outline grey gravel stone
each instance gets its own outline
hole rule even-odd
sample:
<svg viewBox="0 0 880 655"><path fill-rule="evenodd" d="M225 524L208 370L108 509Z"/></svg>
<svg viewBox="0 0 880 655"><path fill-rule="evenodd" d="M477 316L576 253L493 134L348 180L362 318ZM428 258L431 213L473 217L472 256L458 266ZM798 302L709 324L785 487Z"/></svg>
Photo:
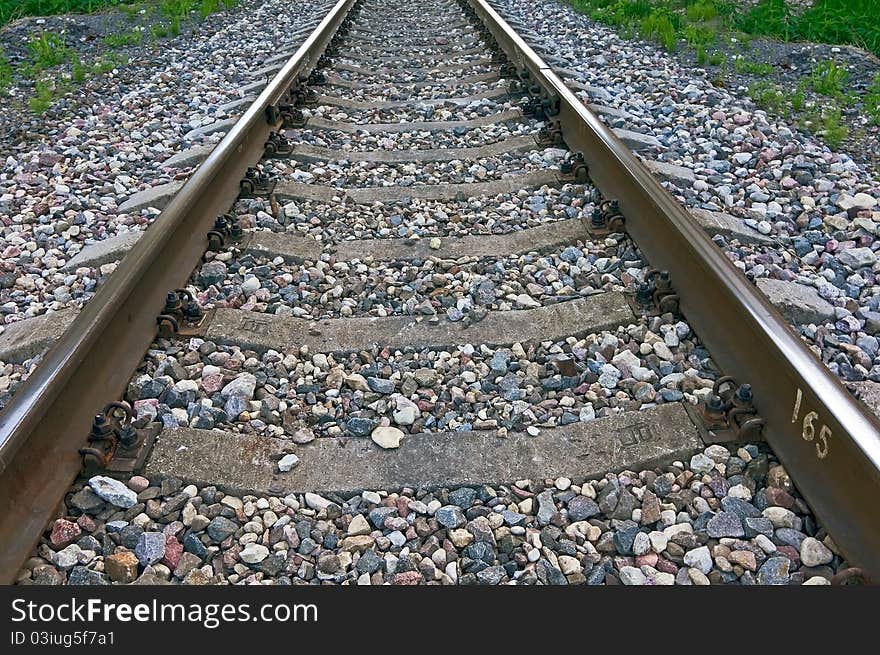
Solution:
<svg viewBox="0 0 880 655"><path fill-rule="evenodd" d="M465 523L465 519L464 515L459 507L452 505L448 505L440 508L435 512L435 517L439 523L445 527L450 529L459 527Z"/></svg>
<svg viewBox="0 0 880 655"><path fill-rule="evenodd" d="M166 548L166 539L164 534L159 532L144 532L140 537L135 548L135 553L142 566L146 566L157 563L165 556Z"/></svg>
<svg viewBox="0 0 880 655"><path fill-rule="evenodd" d="M764 585L785 585L789 583L790 575L790 560L786 557L771 557L766 560L759 570L757 576L758 583Z"/></svg>

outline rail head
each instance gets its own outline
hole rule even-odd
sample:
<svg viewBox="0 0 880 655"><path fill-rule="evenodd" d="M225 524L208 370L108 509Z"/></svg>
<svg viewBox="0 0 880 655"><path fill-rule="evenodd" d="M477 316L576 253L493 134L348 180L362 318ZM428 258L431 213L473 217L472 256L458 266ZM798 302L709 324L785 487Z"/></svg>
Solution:
<svg viewBox="0 0 880 655"><path fill-rule="evenodd" d="M729 260L684 208L618 138L515 33L508 23L484 0L465 0L484 23L513 63L525 67L547 95L558 101L559 114L553 117L560 124L563 138L572 151L583 153L592 180L606 197L617 199L626 220L627 229L653 266L668 270L686 316L723 370L752 385L757 409L766 422L763 434L786 466L796 485L835 538L846 557L868 570L874 579L880 579L880 512L880 423L809 350L784 318Z"/></svg>

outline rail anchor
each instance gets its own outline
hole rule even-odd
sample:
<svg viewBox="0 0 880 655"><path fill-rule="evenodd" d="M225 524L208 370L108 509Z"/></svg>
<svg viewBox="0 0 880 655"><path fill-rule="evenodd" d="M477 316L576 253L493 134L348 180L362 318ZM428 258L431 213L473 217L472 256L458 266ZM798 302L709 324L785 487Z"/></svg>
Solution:
<svg viewBox="0 0 880 655"><path fill-rule="evenodd" d="M589 180L589 169L586 163L582 152L578 152L571 158L563 162L560 169L562 175L572 180L577 184L586 184Z"/></svg>
<svg viewBox="0 0 880 655"><path fill-rule="evenodd" d="M294 146L293 142L280 133L272 130L264 146L264 156L268 158L290 156L294 150Z"/></svg>
<svg viewBox="0 0 880 655"><path fill-rule="evenodd" d="M206 316L191 292L186 289L177 289L168 293L166 297L166 303L161 314L157 318L159 336L163 338L170 338L174 336L197 336Z"/></svg>
<svg viewBox="0 0 880 655"><path fill-rule="evenodd" d="M668 271L651 269L646 272L644 281L639 284L635 292L635 298L639 305L647 309L648 315L654 315L668 313L679 314L679 298L673 289Z"/></svg>
<svg viewBox="0 0 880 655"><path fill-rule="evenodd" d="M699 416L706 431L703 439L713 443L727 443L763 440L761 433L766 421L759 415L753 403L753 394L750 384L739 384L732 376L723 376L718 378L714 384L711 392L704 397L698 411Z"/></svg>
<svg viewBox="0 0 880 655"><path fill-rule="evenodd" d="M251 167L247 169L245 176L240 182L240 198L249 198L266 197L270 195L274 189L276 182L271 176L256 168Z"/></svg>
<svg viewBox="0 0 880 655"><path fill-rule="evenodd" d="M208 232L208 246L207 250L217 252L223 248L227 239L237 239L241 237L242 231L236 217L231 214L224 214L216 219L213 229Z"/></svg>
<svg viewBox="0 0 880 655"><path fill-rule="evenodd" d="M291 129L297 129L305 127L306 119L302 111L290 103L283 103L279 105L279 114L284 128Z"/></svg>
<svg viewBox="0 0 880 655"><path fill-rule="evenodd" d="M597 207L593 211L588 229L595 236L604 236L613 233L621 232L625 231L625 218L621 212L618 201L605 199L599 202ZM589 173L587 169L586 175L589 180ZM583 164L585 168L587 164Z"/></svg>
<svg viewBox="0 0 880 655"><path fill-rule="evenodd" d="M86 474L92 474L100 470L114 473L129 473L142 468L158 433L158 429L136 429L133 424L133 410L127 402L115 401L108 404L101 413L95 415L90 433L88 437L89 445L78 450L83 459L83 469Z"/></svg>
<svg viewBox="0 0 880 655"><path fill-rule="evenodd" d="M289 97L293 104L308 106L313 106L317 104L318 100L318 94L312 89L307 86L307 80L299 80L291 89L289 93Z"/></svg>
<svg viewBox="0 0 880 655"><path fill-rule="evenodd" d="M565 144L562 133L561 125L559 121L550 121L540 129L537 138L537 142L540 147L556 147L560 148L565 147Z"/></svg>

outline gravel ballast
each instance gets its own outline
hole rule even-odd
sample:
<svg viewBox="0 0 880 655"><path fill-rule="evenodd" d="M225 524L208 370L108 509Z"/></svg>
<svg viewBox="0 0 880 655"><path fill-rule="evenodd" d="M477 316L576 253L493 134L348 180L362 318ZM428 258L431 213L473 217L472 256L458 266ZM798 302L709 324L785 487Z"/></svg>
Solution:
<svg viewBox="0 0 880 655"><path fill-rule="evenodd" d="M150 480L136 476L110 490L97 478L80 481L68 494L63 514L47 529L46 538L19 576L18 584L337 584L378 585L621 584L634 586L737 584L748 585L827 585L843 563L832 540L816 524L783 467L758 445L730 449L717 445L664 469L622 473L584 483L566 478L515 481L511 484L431 490L367 490L353 494L312 494L266 497L227 495L214 488L185 485L176 479Z"/></svg>

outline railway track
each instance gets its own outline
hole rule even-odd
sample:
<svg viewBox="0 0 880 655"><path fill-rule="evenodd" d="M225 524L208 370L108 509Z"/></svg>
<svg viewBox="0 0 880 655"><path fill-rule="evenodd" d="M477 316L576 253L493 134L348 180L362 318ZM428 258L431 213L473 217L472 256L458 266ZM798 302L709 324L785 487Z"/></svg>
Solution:
<svg viewBox="0 0 880 655"><path fill-rule="evenodd" d="M875 495L879 482L878 423L817 360L775 310L729 262L702 225L684 210L632 153L650 139L608 127L597 117L615 110L581 102L563 80L484 0L413 5L395 0L339 0L296 52L270 55L253 76L272 78L239 119L182 188L163 189L128 203L128 211L168 201L164 210L79 315L4 333L3 352L29 358L42 346L54 344L0 416L0 525L3 579L31 582L77 568L76 581L161 581L174 573L184 550L189 566L174 578L237 581L288 574L306 580L358 580L384 573L395 581L691 582L780 581L878 575L880 546ZM778 454L771 490L755 487ZM634 471L634 492L606 472ZM112 257L105 251L82 254L81 266ZM424 565L399 563L421 546ZM804 560L800 577L789 575L789 563ZM791 481L824 526L817 526Z"/></svg>

